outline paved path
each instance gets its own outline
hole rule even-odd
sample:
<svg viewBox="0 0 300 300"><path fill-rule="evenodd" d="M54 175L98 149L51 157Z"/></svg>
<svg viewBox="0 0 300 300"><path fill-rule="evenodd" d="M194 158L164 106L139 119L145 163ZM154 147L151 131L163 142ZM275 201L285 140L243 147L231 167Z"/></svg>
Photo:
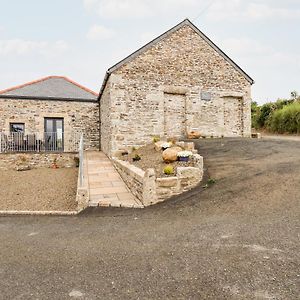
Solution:
<svg viewBox="0 0 300 300"><path fill-rule="evenodd" d="M90 200L89 206L97 206L128 207L132 207L136 208L143 207L141 203L134 197L125 184L119 174L115 169L112 163L108 158L103 152L95 151L87 151L86 154L86 163L87 163Z"/></svg>

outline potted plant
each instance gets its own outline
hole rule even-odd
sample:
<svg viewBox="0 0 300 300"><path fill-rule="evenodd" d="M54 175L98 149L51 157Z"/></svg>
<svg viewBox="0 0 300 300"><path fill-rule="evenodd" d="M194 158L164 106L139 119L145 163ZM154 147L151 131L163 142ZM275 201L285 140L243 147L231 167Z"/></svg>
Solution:
<svg viewBox="0 0 300 300"><path fill-rule="evenodd" d="M192 156L192 152L190 151L181 151L179 152L178 152L177 156L179 161L189 162L187 161L189 161L189 157Z"/></svg>
<svg viewBox="0 0 300 300"><path fill-rule="evenodd" d="M171 147L171 143L167 142L163 144L162 145L161 147L163 151Z"/></svg>

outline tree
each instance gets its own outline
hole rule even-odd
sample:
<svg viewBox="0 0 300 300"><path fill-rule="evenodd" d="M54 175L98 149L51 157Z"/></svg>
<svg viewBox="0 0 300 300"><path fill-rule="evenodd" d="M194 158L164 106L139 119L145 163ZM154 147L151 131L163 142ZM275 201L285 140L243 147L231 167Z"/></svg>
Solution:
<svg viewBox="0 0 300 300"><path fill-rule="evenodd" d="M257 119L259 114L260 109L257 102L253 101L252 100L251 107L251 114L252 128L258 129Z"/></svg>
<svg viewBox="0 0 300 300"><path fill-rule="evenodd" d="M291 99L295 101L299 98L298 92L296 91L292 91L291 94Z"/></svg>

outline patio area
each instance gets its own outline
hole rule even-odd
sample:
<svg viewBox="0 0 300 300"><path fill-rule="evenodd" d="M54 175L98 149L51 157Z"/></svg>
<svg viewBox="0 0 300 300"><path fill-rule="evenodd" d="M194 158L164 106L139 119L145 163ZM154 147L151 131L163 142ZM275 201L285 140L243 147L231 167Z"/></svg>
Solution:
<svg viewBox="0 0 300 300"><path fill-rule="evenodd" d="M81 137L81 133L57 132L38 132L34 133L14 132L0 132L0 153L29 152L78 152L79 142Z"/></svg>

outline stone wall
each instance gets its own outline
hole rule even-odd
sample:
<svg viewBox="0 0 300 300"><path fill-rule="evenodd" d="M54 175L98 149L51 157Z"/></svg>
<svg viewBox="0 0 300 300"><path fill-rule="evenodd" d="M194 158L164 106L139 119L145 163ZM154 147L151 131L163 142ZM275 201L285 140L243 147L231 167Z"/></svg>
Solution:
<svg viewBox="0 0 300 300"><path fill-rule="evenodd" d="M79 167L78 177L77 184L76 200L77 204L77 211L79 212L83 210L88 207L89 203L90 194L89 193L89 185L88 168L87 153L85 152L83 157L83 161L81 165L82 169ZM82 172L82 182L81 180L81 176L80 172Z"/></svg>
<svg viewBox="0 0 300 300"><path fill-rule="evenodd" d="M73 139L73 134L78 133L83 133L85 138L85 145L87 149L99 149L99 106L98 102L89 102L41 100L13 99L6 99L0 98L0 132L10 132L10 123L25 123L25 134L36 133L43 134L45 130L44 127L44 118L48 117L53 118L64 118L65 146L65 152L74 151L67 149L73 145L68 145L68 141Z"/></svg>
<svg viewBox="0 0 300 300"><path fill-rule="evenodd" d="M52 167L54 162L56 162L56 164L59 168L63 168L76 167L78 163L78 154L74 153L5 153L0 155L0 170L15 170L19 168L29 167L30 168L48 168Z"/></svg>
<svg viewBox="0 0 300 300"><path fill-rule="evenodd" d="M111 151L111 138L112 126L111 121L112 117L111 116L114 112L110 109L111 105L110 96L110 80L108 80L107 85L108 88L105 89L103 93L101 98L100 113L100 130L101 142L100 140L101 150L105 153L110 153Z"/></svg>
<svg viewBox="0 0 300 300"><path fill-rule="evenodd" d="M129 188L133 195L142 202L143 200L143 184L145 173L144 171L131 164L128 162L116 159L114 159L113 161L116 169L125 183Z"/></svg>
<svg viewBox="0 0 300 300"><path fill-rule="evenodd" d="M172 177L156 178L154 169L149 169L144 171L126 161L124 161L114 158L113 161L116 168L122 178L132 193L141 201L144 206L152 205L165 200L171 197L182 193L191 189L201 182L203 175L203 157L197 154L194 154L195 167L179 167L177 170L177 175Z"/></svg>
<svg viewBox="0 0 300 300"><path fill-rule="evenodd" d="M110 120L105 119L106 132L110 137L102 137L102 148L105 153L111 156L117 150L133 146L143 145L149 143L153 136L168 136L173 129L169 129L172 122L177 126L175 133L189 131L196 128L205 136L250 136L251 126L251 85L249 81L218 53L189 26L185 25L116 70L112 73L101 100L101 116L110 115ZM229 113L234 122L225 118ZM226 105L229 100L231 105ZM210 101L206 100L209 95ZM178 105L179 99L182 104Z"/></svg>

